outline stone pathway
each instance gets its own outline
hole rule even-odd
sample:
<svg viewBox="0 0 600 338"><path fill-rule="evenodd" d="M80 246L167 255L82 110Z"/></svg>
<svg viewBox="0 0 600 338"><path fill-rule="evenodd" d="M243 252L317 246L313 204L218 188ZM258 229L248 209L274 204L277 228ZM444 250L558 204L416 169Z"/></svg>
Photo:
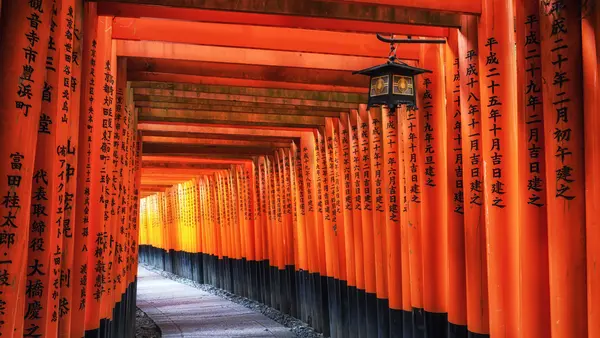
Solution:
<svg viewBox="0 0 600 338"><path fill-rule="evenodd" d="M224 299L192 287L165 278L140 266L138 274L137 306L150 316L161 329L164 338L183 337L206 338L212 337L227 338L249 337L260 338L291 338L296 337L289 329L258 313Z"/></svg>

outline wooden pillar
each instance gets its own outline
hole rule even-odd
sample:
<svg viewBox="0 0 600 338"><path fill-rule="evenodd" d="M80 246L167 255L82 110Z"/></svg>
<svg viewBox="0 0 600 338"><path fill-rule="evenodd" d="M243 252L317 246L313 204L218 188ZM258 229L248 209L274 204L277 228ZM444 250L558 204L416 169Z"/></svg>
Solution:
<svg viewBox="0 0 600 338"><path fill-rule="evenodd" d="M489 335L489 329L487 262L486 239L484 214L483 173L481 126L482 115L481 110L480 85L479 78L480 66L478 55L480 51L477 45L478 35L476 17L463 17L458 41L460 77L460 102L461 112L463 168L464 202L464 227L465 235L467 322L469 332L476 334Z"/></svg>
<svg viewBox="0 0 600 338"><path fill-rule="evenodd" d="M423 304L425 312L425 329L427 337L447 337L447 331L447 231L447 203L444 193L448 187L448 180L446 174L446 149L445 132L446 122L443 50L440 45L422 45L420 60L424 68L433 72L422 74L417 80L420 84L418 117L419 121L419 154L422 158L422 164L419 170L422 197L421 220L423 256ZM430 212L436 209L440 212Z"/></svg>
<svg viewBox="0 0 600 338"><path fill-rule="evenodd" d="M93 70L95 75L93 87L94 92L92 106L94 116L92 146L94 150L91 162L91 180L90 197L91 203L89 220L90 219L88 242L89 257L88 264L88 275L86 295L86 319L85 330L93 333L100 329L101 309L102 299L105 293L105 286L106 274L103 270L106 264L104 254L107 249L108 235L104 226L106 209L105 204L106 197L104 187L107 183L105 174L108 161L105 154L110 150L105 145L110 142L110 135L107 131L109 116L104 114L104 86L106 79L104 75L106 64L110 59L111 52L110 35L111 20L106 17L98 17L96 30L90 31L86 30L84 39L91 38L90 61L90 66L94 65ZM90 14L90 20L95 21L95 8L89 6L86 12ZM97 36L91 35L97 31Z"/></svg>
<svg viewBox="0 0 600 338"><path fill-rule="evenodd" d="M325 132L323 136L325 156L325 164L324 173L327 177L327 185L325 190L328 200L330 220L330 227L326 229L329 233L331 244L331 274L328 279L328 292L332 309L331 321L332 337L343 337L342 310L340 294L341 268L342 262L344 258L340 256L340 241L343 237L343 216L338 212L339 192L339 180L336 176L338 167L336 166L337 156L337 134L334 125L337 121L330 119L326 119Z"/></svg>
<svg viewBox="0 0 600 338"><path fill-rule="evenodd" d="M359 149L361 164L361 179L363 183L362 225L363 251L365 281L366 301L366 317L367 337L374 337L378 336L377 319L376 282L374 236L373 220L374 204L373 198L374 194L371 183L372 179L371 172L372 159L370 155L370 139L373 137L370 135L368 111L366 109L366 105L360 105L359 110L360 123L359 130Z"/></svg>
<svg viewBox="0 0 600 338"><path fill-rule="evenodd" d="M520 262L520 337L550 337L550 317L547 225L545 155L544 147L545 137L543 124L542 85L539 13L539 0L518 0L516 6L518 97L518 132L519 172L518 192L520 196L519 202L521 210L519 224Z"/></svg>
<svg viewBox="0 0 600 338"><path fill-rule="evenodd" d="M598 49L600 45L600 6L596 3L589 3L583 7L582 18L582 39L584 91L585 164L586 198L586 233L587 247L588 329L589 338L600 338L600 328L597 324L600 320L600 271L596 266L600 258L600 247L596 244L600 239L600 223L597 217L600 211L600 181L595 173L600 163L600 140L597 136L597 131L600 126L600 120L598 115L600 90L599 79L599 71L600 53Z"/></svg>
<svg viewBox="0 0 600 338"><path fill-rule="evenodd" d="M568 1L556 0L548 2L540 3L540 23L542 70L542 78L546 79L546 85L542 86L543 99L546 161L549 259L551 327L552 338L573 337L587 337L586 251L585 230L585 185L583 112L581 16L581 0Z"/></svg>
<svg viewBox="0 0 600 338"><path fill-rule="evenodd" d="M519 331L519 215L518 172L516 67L513 0L483 0L482 5L482 14L479 21L479 75L481 95L482 133L482 160L484 164L484 186L488 259L488 288L489 298L490 332L491 336L517 336Z"/></svg>
<svg viewBox="0 0 600 338"><path fill-rule="evenodd" d="M66 37L63 74L62 79L63 111L66 107L68 116L66 139L66 156L64 166L64 195L62 224L63 244L63 253L61 261L60 281L59 324L58 332L60 337L71 337L71 328L73 309L73 295L75 288L75 280L71 278L75 271L74 264L75 210L77 198L77 175L81 97L81 88L79 84L81 79L81 58L82 52L81 30L83 22L83 3L79 0L65 2L67 14L62 24L66 27L62 30ZM69 53L67 46L72 48ZM69 106L64 106L67 101Z"/></svg>
<svg viewBox="0 0 600 338"><path fill-rule="evenodd" d="M422 191L419 167L422 165L419 153L419 145L421 141L419 137L420 129L419 121L417 117L418 112L413 108L404 108L404 119L406 120L403 131L403 136L405 163L405 170L407 189L407 234L409 255L412 316L413 338L424 337L423 288L423 277L421 211ZM416 95L422 95L418 91Z"/></svg>
<svg viewBox="0 0 600 338"><path fill-rule="evenodd" d="M27 274L31 272L28 267L27 252L29 241L29 232L32 192L32 183L41 110L43 85L45 78L45 65L48 47L52 1L46 0L37 3L23 2L5 2L2 7L2 20L0 20L0 44L2 56L0 60L0 87L4 89L0 99L0 105L3 117L0 123L0 154L3 163L0 167L1 186L0 211L1 223L3 227L0 245L0 271L2 276L0 286L0 334L4 336L20 335L31 332L37 335L40 331L36 325L24 328L26 285Z"/></svg>
<svg viewBox="0 0 600 338"><path fill-rule="evenodd" d="M347 317L345 323L347 323L347 336L351 338L358 337L358 315L356 271L355 246L354 233L355 235L355 226L360 226L360 224L354 224L354 202L352 190L354 189L352 182L352 159L353 157L351 147L352 142L351 135L351 129L348 114L342 114L339 121L339 132L338 136L339 144L340 163L339 170L340 183L339 188L343 214L344 231L345 267L347 288L345 295L347 299Z"/></svg>
<svg viewBox="0 0 600 338"><path fill-rule="evenodd" d="M400 236L402 275L402 314L403 328L402 337L413 337L412 313L411 286L410 284L411 278L408 237L408 211L409 174L407 170L407 165L408 161L406 147L406 127L407 123L406 118L406 109L400 108L397 110L398 118L398 149L399 157L400 207Z"/></svg>
<svg viewBox="0 0 600 338"><path fill-rule="evenodd" d="M465 211L464 196L464 182L463 177L464 165L462 135L460 78L458 42L458 30L450 30L445 50L446 118L446 166L448 182L448 188L446 199L448 206L446 211L448 224L447 237L448 279L448 307L449 337L467 337L466 271L465 266L465 238L464 215Z"/></svg>
<svg viewBox="0 0 600 338"><path fill-rule="evenodd" d="M372 199L372 211L374 262L376 287L377 325L379 335L385 337L389 336L389 311L388 288L388 278L387 273L388 259L386 251L387 223L385 216L384 191L384 177L385 165L383 153L383 132L382 115L388 113L380 108L373 108L368 112L369 134L369 156L371 160L370 167L370 179Z"/></svg>
<svg viewBox="0 0 600 338"><path fill-rule="evenodd" d="M360 151L362 135L360 130L361 126L361 121L357 111L352 111L349 117L350 133L350 142L352 157L352 173L351 177L352 193L352 197L354 205L353 212L354 236L354 249L356 276L357 296L357 316L358 336L362 338L367 337L366 318L366 306L365 301L366 293L365 289L366 282L364 272L364 256L362 218L364 182L361 178L361 156Z"/></svg>
<svg viewBox="0 0 600 338"><path fill-rule="evenodd" d="M398 110L394 110L384 109L381 116L382 136L383 170L384 219L386 224L385 253L389 260L386 267L388 280L387 283L389 291L388 297L389 301L389 337L402 337L403 320L402 305L402 285L403 279L401 254L402 248L401 237L400 208L400 184L398 140L399 135Z"/></svg>

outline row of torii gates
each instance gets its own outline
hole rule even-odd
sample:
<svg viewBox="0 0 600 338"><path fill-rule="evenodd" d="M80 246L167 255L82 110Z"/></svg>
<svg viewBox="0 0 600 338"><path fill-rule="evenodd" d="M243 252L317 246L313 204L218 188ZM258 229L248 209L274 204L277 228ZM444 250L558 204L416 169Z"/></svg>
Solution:
<svg viewBox="0 0 600 338"><path fill-rule="evenodd" d="M133 337L138 256L147 264L263 302L298 318L330 337L407 337L600 338L600 228L597 220L600 209L600 130L598 74L600 3L580 0L226 0L1 0L0 21L0 337ZM409 64L433 71L416 77L417 109L366 108L369 81L350 72L379 64L388 48L375 40L375 33L446 40L444 44L399 44L398 57Z"/></svg>

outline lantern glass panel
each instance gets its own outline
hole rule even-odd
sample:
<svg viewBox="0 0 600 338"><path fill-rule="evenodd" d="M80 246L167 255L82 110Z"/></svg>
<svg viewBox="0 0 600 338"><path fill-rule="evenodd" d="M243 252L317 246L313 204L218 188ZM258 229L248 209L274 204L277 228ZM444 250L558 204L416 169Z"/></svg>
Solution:
<svg viewBox="0 0 600 338"><path fill-rule="evenodd" d="M385 76L372 77L371 79L370 92L370 96L372 97L385 95L389 94L389 75L383 75Z"/></svg>
<svg viewBox="0 0 600 338"><path fill-rule="evenodd" d="M414 91L413 78L410 76L397 75L393 75L393 95L407 95L414 96Z"/></svg>

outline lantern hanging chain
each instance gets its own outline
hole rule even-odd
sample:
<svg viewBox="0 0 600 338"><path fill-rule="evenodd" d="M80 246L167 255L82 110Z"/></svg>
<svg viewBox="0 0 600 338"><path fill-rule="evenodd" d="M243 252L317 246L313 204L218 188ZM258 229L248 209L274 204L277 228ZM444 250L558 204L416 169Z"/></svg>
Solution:
<svg viewBox="0 0 600 338"><path fill-rule="evenodd" d="M394 39L394 35L392 33L391 38L390 46L389 59L392 63L393 62L396 60L396 48Z"/></svg>

